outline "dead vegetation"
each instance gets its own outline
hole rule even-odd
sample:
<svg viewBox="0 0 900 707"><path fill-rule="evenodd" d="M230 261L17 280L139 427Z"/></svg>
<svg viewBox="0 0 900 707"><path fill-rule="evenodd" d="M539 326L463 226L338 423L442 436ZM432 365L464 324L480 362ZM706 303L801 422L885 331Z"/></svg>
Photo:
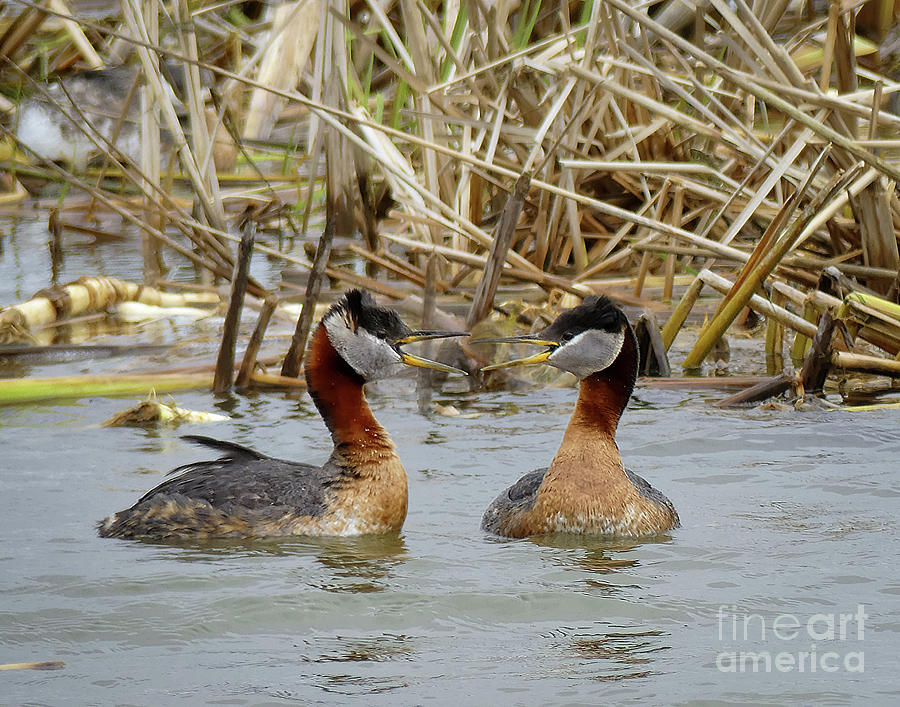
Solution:
<svg viewBox="0 0 900 707"><path fill-rule="evenodd" d="M469 328L490 313L500 284L523 283L551 301L598 291L666 317L655 355L662 361L698 297L717 293L710 315L681 364L690 371L701 370L716 345L748 306L766 318L765 350L773 376L784 370L785 348L801 375L789 377L798 392L820 388L825 377L809 358L828 361L825 373L863 370L896 378L900 340L898 230L900 226L900 119L896 24L900 3L884 0L821 3L780 0L635 3L613 0L579 3L300 0L282 3L254 18L254 4L123 1L120 13L89 20L71 16L65 0L51 0L5 16L0 45L5 82L22 86L21 105L38 103L82 131L95 166L84 173L78 161L41 165L35 147L17 142L17 158L6 162L11 193L22 195L16 179L59 179L143 233L146 285L163 280L167 261L185 257L210 278L233 279L238 234L252 224L257 234L252 249L308 271L305 300L314 305L321 284L365 286L429 317L427 302L467 301ZM129 68L96 131L90 101L45 86L45 73L75 81L72 70L120 65ZM324 231L313 254L278 247L275 234L303 232ZM366 265L366 276L331 261L335 242ZM234 362L226 341L218 390L230 384ZM246 290L275 306L280 295L249 279ZM120 136L134 133L142 148L129 155ZM289 356L282 373L297 376L297 358ZM830 334L819 325L825 312L835 320ZM308 320L294 339L301 352Z"/></svg>

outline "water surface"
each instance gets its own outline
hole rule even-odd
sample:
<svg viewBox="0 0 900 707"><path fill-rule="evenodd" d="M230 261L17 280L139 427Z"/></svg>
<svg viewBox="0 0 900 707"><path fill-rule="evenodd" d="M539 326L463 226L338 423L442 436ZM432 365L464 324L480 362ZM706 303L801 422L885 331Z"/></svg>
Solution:
<svg viewBox="0 0 900 707"><path fill-rule="evenodd" d="M898 494L896 416L888 412L863 415L712 413L700 397L645 390L620 427L624 457L674 499L685 526L660 543L609 543L575 536L503 542L478 530L480 514L493 496L525 470L549 459L565 425L574 390L466 395L441 399L479 417L455 419L417 412L411 381L375 390L372 407L396 439L410 478L410 515L400 537L167 546L96 538L94 521L131 503L172 467L205 455L177 438L178 432L212 434L293 459L320 461L329 453L324 431L309 402L270 397L219 401L206 394L179 395L179 403L200 409L229 408L233 421L172 431L99 428L97 423L121 407L121 401L105 400L0 409L4 485L0 566L0 662L64 660L60 672L3 672L5 700L15 703L128 703L329 704L365 694L367 703L593 704L634 697L655 703L700 700L842 703L860 700L893 701L900 692L896 671L898 583L894 553ZM798 652L864 652L864 672L732 674L720 672L722 651ZM865 605L864 639L849 631L845 641L759 638L760 619L752 623L748 641L731 630L734 617L793 615L804 623L814 616L854 612Z"/></svg>

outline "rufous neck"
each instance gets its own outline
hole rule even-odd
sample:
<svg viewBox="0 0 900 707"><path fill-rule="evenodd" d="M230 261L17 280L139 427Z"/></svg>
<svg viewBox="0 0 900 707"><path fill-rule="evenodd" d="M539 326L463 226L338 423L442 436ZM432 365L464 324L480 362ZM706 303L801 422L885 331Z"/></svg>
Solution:
<svg viewBox="0 0 900 707"><path fill-rule="evenodd" d="M569 424L569 429L592 430L599 434L614 438L618 423L632 393L636 379L638 366L636 340L631 328L627 326L621 351L612 364L603 370L593 373L580 381L578 400Z"/></svg>
<svg viewBox="0 0 900 707"><path fill-rule="evenodd" d="M390 446L386 433L374 417L364 396L364 379L346 363L331 344L324 325L320 323L314 331L304 367L308 390L336 445L371 444L381 438Z"/></svg>

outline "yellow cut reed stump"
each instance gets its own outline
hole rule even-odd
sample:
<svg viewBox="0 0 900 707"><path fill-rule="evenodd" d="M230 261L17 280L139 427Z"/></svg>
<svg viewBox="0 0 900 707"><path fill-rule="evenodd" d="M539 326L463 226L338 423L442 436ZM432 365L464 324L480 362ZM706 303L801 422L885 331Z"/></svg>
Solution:
<svg viewBox="0 0 900 707"><path fill-rule="evenodd" d="M169 307L203 303L218 303L218 296L210 293L175 294L162 292L156 289L110 277L83 277L73 283L40 291L30 300L0 309L0 344L31 339L30 331L81 314L102 311L121 302L132 301L158 306Z"/></svg>

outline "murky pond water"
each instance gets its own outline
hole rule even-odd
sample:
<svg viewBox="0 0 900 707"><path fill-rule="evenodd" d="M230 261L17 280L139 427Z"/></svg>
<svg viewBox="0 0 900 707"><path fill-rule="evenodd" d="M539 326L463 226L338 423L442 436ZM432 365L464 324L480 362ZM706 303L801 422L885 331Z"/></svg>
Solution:
<svg viewBox="0 0 900 707"><path fill-rule="evenodd" d="M550 461L575 400L572 388L438 395L436 401L456 406L464 415L451 418L418 410L413 379L380 383L368 392L375 414L394 437L410 478L410 513L400 537L170 545L99 539L93 525L108 513L126 507L177 465L209 456L177 437L192 432L229 439L284 458L321 462L331 448L310 399L293 400L281 394L218 398L206 393L178 394L179 405L230 414L230 422L157 430L99 427L128 401L102 398L0 407L0 534L0 663L61 659L61 671L0 671L0 702L12 704L480 704L602 704L629 699L655 704L705 701L733 703L894 704L900 696L900 578L897 567L900 437L896 410L864 413L724 411L709 409L706 396L682 391L640 389L623 419L618 439L627 463L666 493L678 507L684 525L663 542L617 543L577 536L503 542L479 531L480 514L495 495L522 473ZM15 276L9 241L0 261L3 303L32 292L10 292ZM28 371L52 375L57 365Z"/></svg>

